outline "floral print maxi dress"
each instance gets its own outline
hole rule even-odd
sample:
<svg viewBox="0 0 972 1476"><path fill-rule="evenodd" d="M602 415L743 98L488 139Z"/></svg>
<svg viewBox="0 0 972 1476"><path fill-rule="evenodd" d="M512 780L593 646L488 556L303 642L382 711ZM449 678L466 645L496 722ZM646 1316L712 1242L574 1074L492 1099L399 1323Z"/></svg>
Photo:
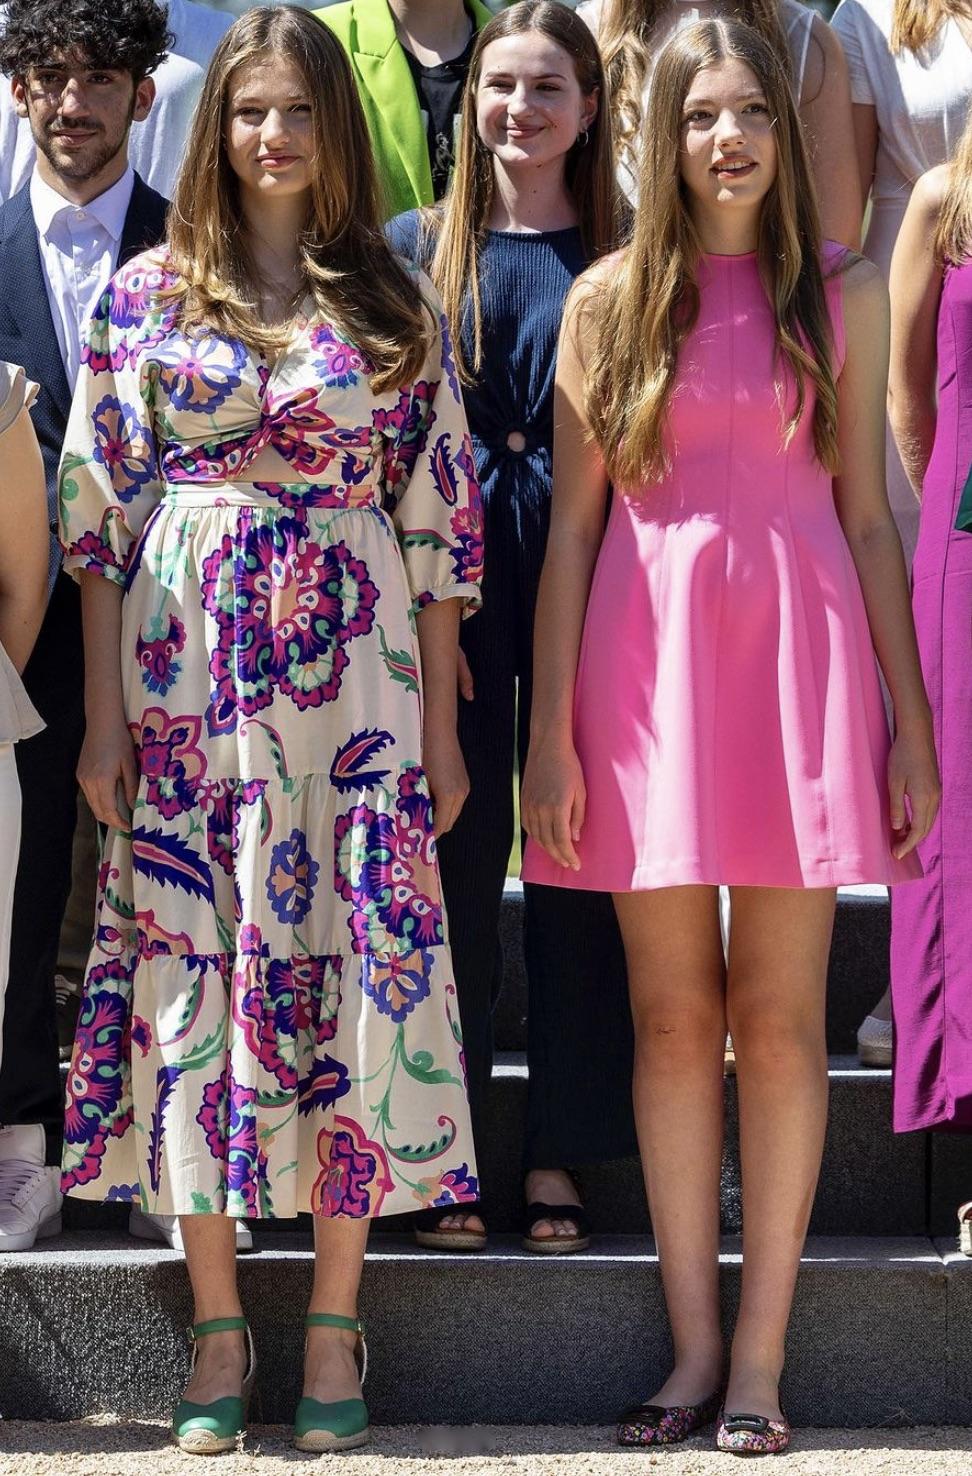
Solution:
<svg viewBox="0 0 972 1476"><path fill-rule="evenodd" d="M138 256L115 276L91 324L61 467L61 532L68 571L91 570L123 586L121 681L140 774L131 832L110 831L101 869L96 930L68 1081L62 1185L80 1197L134 1201L153 1214L221 1213L252 1218L316 1214L367 1217L477 1197L459 1025L421 750L421 692L414 612L429 602L454 597L475 605L481 573L481 516L470 445L445 324L427 281L421 287L439 322L421 377L403 390L374 395L363 354L311 311L273 366L231 338L181 335L174 307L157 293L173 280L163 249Z"/></svg>

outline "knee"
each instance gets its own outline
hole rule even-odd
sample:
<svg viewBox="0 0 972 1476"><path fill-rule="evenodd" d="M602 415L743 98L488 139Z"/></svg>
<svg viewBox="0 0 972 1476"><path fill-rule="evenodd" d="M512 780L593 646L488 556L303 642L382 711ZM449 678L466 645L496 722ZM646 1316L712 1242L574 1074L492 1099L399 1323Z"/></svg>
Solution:
<svg viewBox="0 0 972 1476"><path fill-rule="evenodd" d="M725 1035L725 1014L721 997L708 1001L655 1001L632 1004L637 1052L650 1056L652 1070L680 1071L711 1055L714 1041L721 1045Z"/></svg>
<svg viewBox="0 0 972 1476"><path fill-rule="evenodd" d="M766 995L734 1001L730 992L727 1008L728 1023L738 1063L766 1075L775 1071L791 1071L796 1060L826 1062L825 1022L822 1009L799 1004L782 993L778 996Z"/></svg>

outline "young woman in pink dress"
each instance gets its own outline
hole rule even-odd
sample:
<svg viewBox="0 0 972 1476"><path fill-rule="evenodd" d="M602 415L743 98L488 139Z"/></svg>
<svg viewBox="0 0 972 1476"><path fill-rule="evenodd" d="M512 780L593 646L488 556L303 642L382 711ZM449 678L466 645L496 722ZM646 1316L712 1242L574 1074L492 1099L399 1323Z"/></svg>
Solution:
<svg viewBox="0 0 972 1476"><path fill-rule="evenodd" d="M625 946L636 1035L635 1112L675 1351L672 1375L619 1425L621 1443L670 1443L714 1417L724 1394L719 1448L756 1452L784 1449L790 1436L777 1394L789 1313L821 1157L826 1120L825 983L837 885L905 881L921 871L913 853L938 808L938 774L898 535L887 504L882 463L889 306L875 268L822 241L798 118L780 62L759 35L739 22L709 21L682 32L660 57L651 94L636 223L631 247L581 276L568 301L558 361L553 516L538 605L532 737L522 801L530 843L523 875L532 881L613 892ZM743 1182L744 1272L726 1384L718 1298L719 1196L723 1132L722 1050L728 1024L736 1044ZM733 913L727 962L720 942L718 885L730 887ZM889 743L874 648L894 701L898 738Z"/></svg>

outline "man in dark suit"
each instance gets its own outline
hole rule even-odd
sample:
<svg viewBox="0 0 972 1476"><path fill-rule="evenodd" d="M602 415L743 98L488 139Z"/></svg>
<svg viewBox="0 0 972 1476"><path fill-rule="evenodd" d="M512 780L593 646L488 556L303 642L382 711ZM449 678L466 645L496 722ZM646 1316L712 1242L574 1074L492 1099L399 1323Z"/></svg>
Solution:
<svg viewBox="0 0 972 1476"><path fill-rule="evenodd" d="M0 36L0 69L10 77L16 109L29 121L38 153L30 183L0 208L0 358L22 366L40 389L32 414L44 457L52 530L56 524L57 469L87 322L111 274L127 259L163 238L167 202L134 174L127 157L128 131L149 115L155 94L151 76L169 45L166 10L154 0L121 0L110 8L100 0L10 0ZM59 551L52 531L49 607L38 641L24 675L29 694L47 724L45 731L18 746L18 769L23 797L23 836L17 877L0 1080L0 1252L30 1248L38 1236L57 1232L60 1222L59 1164L63 1113L53 984L58 938L70 882L77 790L75 772L84 731L82 634L78 587L59 570Z"/></svg>

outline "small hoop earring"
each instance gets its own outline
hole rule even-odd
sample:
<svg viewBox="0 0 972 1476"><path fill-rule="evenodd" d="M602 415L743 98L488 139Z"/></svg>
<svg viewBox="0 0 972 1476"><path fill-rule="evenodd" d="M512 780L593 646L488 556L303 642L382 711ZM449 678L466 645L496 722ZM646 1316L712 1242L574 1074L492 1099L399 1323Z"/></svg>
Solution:
<svg viewBox="0 0 972 1476"><path fill-rule="evenodd" d="M578 147L582 149L587 147L589 140L589 130L586 128L578 135L577 142Z"/></svg>

